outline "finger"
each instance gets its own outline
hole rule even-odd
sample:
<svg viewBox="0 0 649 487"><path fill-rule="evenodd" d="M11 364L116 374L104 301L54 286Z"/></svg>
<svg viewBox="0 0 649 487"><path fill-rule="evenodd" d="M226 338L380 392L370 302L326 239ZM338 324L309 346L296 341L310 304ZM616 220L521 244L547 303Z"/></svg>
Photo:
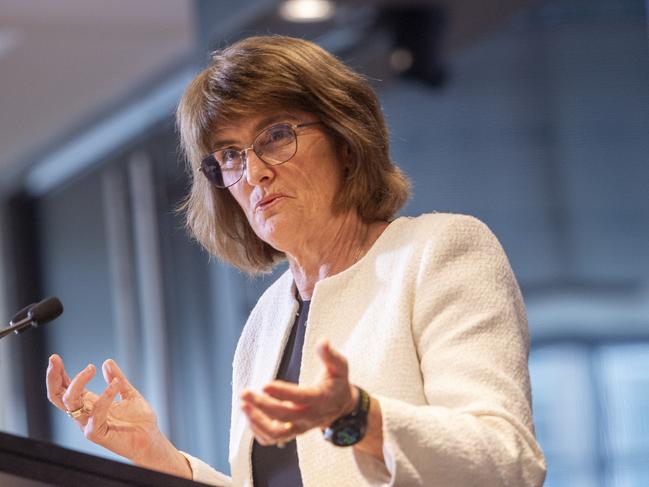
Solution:
<svg viewBox="0 0 649 487"><path fill-rule="evenodd" d="M302 406L311 406L322 400L322 395L320 389L313 387L306 387L283 381L275 380L264 386L263 391L268 395L280 401L289 401Z"/></svg>
<svg viewBox="0 0 649 487"><path fill-rule="evenodd" d="M247 416L249 425L255 434L269 444L274 444L280 442L285 443L295 436L298 429L297 425L293 422L287 421L280 421L270 418L259 409L252 404L242 400L242 409Z"/></svg>
<svg viewBox="0 0 649 487"><path fill-rule="evenodd" d="M346 358L332 347L330 343L326 340L322 340L316 345L316 350L326 369L329 375L333 377L339 377L346 378L348 375L348 366Z"/></svg>
<svg viewBox="0 0 649 487"><path fill-rule="evenodd" d="M283 448L285 444L295 439L298 435L312 428L310 427L302 429L296 427L296 423L292 422L286 422L276 421L275 424L278 432L275 438L276 443L278 447Z"/></svg>
<svg viewBox="0 0 649 487"><path fill-rule="evenodd" d="M62 362L58 356L54 355L50 357L46 374L47 399L60 409L64 410L65 407L62 401L62 396L69 385L69 379L64 371Z"/></svg>
<svg viewBox="0 0 649 487"><path fill-rule="evenodd" d="M63 360L59 357L59 359L61 364L63 379L64 383L66 386L67 387L70 385L71 381L71 379L66 370L64 366Z"/></svg>
<svg viewBox="0 0 649 487"><path fill-rule="evenodd" d="M272 445L276 445L281 448L287 443L293 440L298 435L292 433L288 430L283 430L279 433L274 435L269 435L262 430L253 422L249 422L249 426L253 434L258 441L260 443L265 446ZM277 423L283 425L290 425L293 423Z"/></svg>
<svg viewBox="0 0 649 487"><path fill-rule="evenodd" d="M50 358L51 363L53 363L55 367L61 371L63 380L63 385L67 388L71 382L71 380L65 369L63 361L61 357L57 354L53 354Z"/></svg>
<svg viewBox="0 0 649 487"><path fill-rule="evenodd" d="M262 432L253 424L249 422L249 427L253 435L259 444L263 446L269 446L277 444L278 442L267 436Z"/></svg>
<svg viewBox="0 0 649 487"><path fill-rule="evenodd" d="M83 397L85 390L85 388L89 381L94 377L96 370L94 364L89 364L88 366L77 374L71 382L62 396L62 401L66 409L69 411L78 409L84 405Z"/></svg>
<svg viewBox="0 0 649 487"><path fill-rule="evenodd" d="M111 359L107 359L102 366L102 373L107 384L111 383L114 378L118 379L120 388L119 391L122 399L127 399L132 397L139 396L139 393L135 387L133 387L115 361Z"/></svg>
<svg viewBox="0 0 649 487"><path fill-rule="evenodd" d="M120 390L119 379L113 379L95 402L88 418L86 428L84 432L87 438L96 442L107 435L108 429L107 418L110 407Z"/></svg>
<svg viewBox="0 0 649 487"><path fill-rule="evenodd" d="M307 411L308 407L288 401L281 401L267 395L256 394L251 391L245 391L241 396L241 400L251 403L265 414L269 419L278 420L284 422L295 421L302 418Z"/></svg>
<svg viewBox="0 0 649 487"><path fill-rule="evenodd" d="M242 402L241 409L246 416L249 428L259 443L265 446L274 444L277 442L268 431L267 425L268 425L267 421L252 404L246 402Z"/></svg>
<svg viewBox="0 0 649 487"><path fill-rule="evenodd" d="M257 442L264 446L268 446L276 444L278 442L266 434L253 422L249 421L248 423L249 427Z"/></svg>

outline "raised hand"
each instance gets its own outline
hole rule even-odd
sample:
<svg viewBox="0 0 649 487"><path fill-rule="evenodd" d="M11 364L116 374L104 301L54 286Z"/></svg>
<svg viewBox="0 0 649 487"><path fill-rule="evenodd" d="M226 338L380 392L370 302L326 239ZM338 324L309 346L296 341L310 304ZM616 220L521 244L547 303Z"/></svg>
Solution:
<svg viewBox="0 0 649 487"><path fill-rule="evenodd" d="M317 346L317 352L324 365L324 371L318 383L312 386L302 387L292 383L277 380L265 385L262 395L246 389L241 395L241 408L248 418L249 425L258 442L263 445L282 444L313 428L326 428L337 418L353 411L357 400L357 390L349 383L347 360L326 341L322 341Z"/></svg>
<svg viewBox="0 0 649 487"><path fill-rule="evenodd" d="M82 430L86 438L140 465L178 475L190 476L189 468L184 458L158 429L156 415L148 403L130 383L116 363L111 359L106 360L102 366L103 377L108 385L99 396L85 388L96 372L94 365L90 364L72 379L68 376L61 358L55 354L50 357L46 378L48 398L57 408L69 414ZM118 393L122 400L115 400Z"/></svg>

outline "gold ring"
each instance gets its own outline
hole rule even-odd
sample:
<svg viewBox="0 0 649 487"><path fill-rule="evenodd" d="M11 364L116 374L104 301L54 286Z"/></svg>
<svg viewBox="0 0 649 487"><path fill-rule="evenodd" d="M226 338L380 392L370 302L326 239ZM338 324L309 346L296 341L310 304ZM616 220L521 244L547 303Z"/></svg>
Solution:
<svg viewBox="0 0 649 487"><path fill-rule="evenodd" d="M287 431L293 428L293 423L289 421L283 423L283 429ZM284 441L278 441L276 445L277 445L278 448L284 448L287 442L292 440L288 440Z"/></svg>
<svg viewBox="0 0 649 487"><path fill-rule="evenodd" d="M79 408L75 410L71 411L66 410L66 413L70 418L75 419L79 418L79 417L85 413L86 413L85 405L84 405Z"/></svg>

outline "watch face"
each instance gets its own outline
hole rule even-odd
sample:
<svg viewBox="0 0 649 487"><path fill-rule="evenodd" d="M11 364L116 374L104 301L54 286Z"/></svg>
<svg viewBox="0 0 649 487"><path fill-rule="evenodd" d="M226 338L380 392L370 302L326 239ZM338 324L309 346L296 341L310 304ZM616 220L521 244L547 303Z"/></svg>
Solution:
<svg viewBox="0 0 649 487"><path fill-rule="evenodd" d="M342 428L335 433L334 443L339 446L350 446L355 444L359 441L360 437L360 432L358 428L350 425Z"/></svg>
<svg viewBox="0 0 649 487"><path fill-rule="evenodd" d="M364 431L364 422L357 417L346 417L338 420L330 427L325 430L325 438L330 441L335 445L340 446L351 446L357 443L362 439Z"/></svg>
<svg viewBox="0 0 649 487"><path fill-rule="evenodd" d="M359 393L359 399L355 411L334 421L329 427L324 430L324 438L337 446L345 447L354 445L363 439L367 428L368 415L370 404L370 397L364 390L357 386L356 387Z"/></svg>

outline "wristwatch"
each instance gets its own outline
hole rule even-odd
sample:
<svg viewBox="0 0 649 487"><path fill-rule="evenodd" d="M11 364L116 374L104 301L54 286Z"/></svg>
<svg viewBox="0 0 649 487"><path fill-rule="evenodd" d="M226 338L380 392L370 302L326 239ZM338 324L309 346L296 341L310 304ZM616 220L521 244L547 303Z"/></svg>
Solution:
<svg viewBox="0 0 649 487"><path fill-rule="evenodd" d="M354 445L362 440L367 429L368 416L370 404L370 396L366 391L359 387L355 386L358 392L358 401L355 410L348 414L337 419L328 427L323 432L325 439L337 446L344 447Z"/></svg>

